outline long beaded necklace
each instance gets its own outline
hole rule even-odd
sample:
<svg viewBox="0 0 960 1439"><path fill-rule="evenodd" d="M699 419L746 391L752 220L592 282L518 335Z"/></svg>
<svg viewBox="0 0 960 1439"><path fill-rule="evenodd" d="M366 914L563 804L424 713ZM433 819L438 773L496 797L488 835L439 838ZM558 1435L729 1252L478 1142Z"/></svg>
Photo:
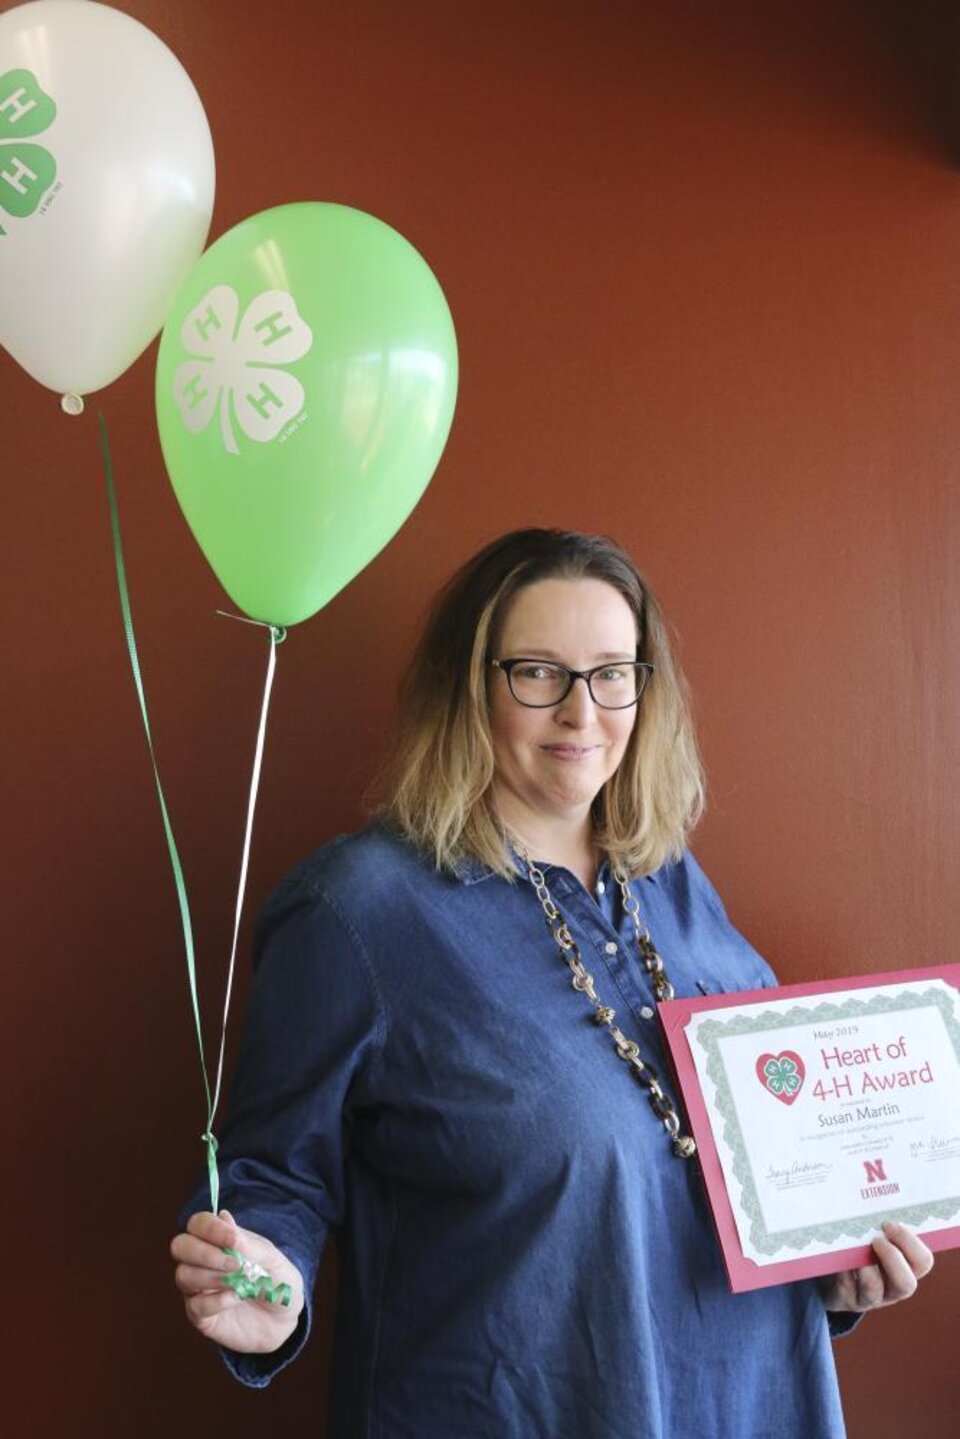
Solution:
<svg viewBox="0 0 960 1439"><path fill-rule="evenodd" d="M680 1121L677 1111L661 1087L657 1070L641 1057L638 1044L626 1037L614 1023L615 1010L603 1003L597 994L593 977L585 967L578 947L561 912L551 897L544 875L523 846L514 841L514 848L526 866L527 874L542 908L547 926L564 961L571 970L573 988L584 994L593 1006L595 1022L608 1030L619 1058L627 1063L636 1078L646 1091L649 1104L666 1129L675 1156L687 1159L695 1154L697 1145L691 1136L680 1133ZM638 904L621 870L615 870L614 875L622 894L624 910L631 918L640 957L652 981L657 1001L672 999L674 991L652 939L640 917Z"/></svg>

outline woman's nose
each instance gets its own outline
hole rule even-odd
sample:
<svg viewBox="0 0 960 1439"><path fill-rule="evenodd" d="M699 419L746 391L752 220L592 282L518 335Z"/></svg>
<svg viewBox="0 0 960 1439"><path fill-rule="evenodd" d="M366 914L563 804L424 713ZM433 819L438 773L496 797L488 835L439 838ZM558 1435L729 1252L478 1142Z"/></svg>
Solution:
<svg viewBox="0 0 960 1439"><path fill-rule="evenodd" d="M557 717L560 722L581 727L593 717L595 704L584 677L576 677L569 692L564 699L557 707Z"/></svg>

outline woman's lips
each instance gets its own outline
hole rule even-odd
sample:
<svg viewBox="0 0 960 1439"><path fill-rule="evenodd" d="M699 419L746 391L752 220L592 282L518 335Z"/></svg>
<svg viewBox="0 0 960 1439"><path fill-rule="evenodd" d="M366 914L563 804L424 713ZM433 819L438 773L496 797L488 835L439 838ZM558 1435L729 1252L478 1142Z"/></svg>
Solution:
<svg viewBox="0 0 960 1439"><path fill-rule="evenodd" d="M542 746L544 750L549 756L565 761L580 761L593 754L598 746L581 746L566 744Z"/></svg>

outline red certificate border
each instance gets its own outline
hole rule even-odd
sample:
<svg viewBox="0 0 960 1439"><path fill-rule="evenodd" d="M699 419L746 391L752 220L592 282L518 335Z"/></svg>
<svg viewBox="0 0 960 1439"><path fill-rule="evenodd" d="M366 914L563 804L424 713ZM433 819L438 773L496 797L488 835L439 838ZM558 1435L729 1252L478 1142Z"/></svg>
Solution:
<svg viewBox="0 0 960 1439"><path fill-rule="evenodd" d="M960 964L950 964L695 998L664 1001L657 1008L698 1150L699 1159L731 1289L740 1292L856 1268L876 1262L870 1244L763 1265L743 1255L734 1216L686 1031L692 1015L754 1003L910 983L932 978L941 979L960 992ZM944 1228L920 1231L929 1249L937 1251L960 1246L960 1224Z"/></svg>

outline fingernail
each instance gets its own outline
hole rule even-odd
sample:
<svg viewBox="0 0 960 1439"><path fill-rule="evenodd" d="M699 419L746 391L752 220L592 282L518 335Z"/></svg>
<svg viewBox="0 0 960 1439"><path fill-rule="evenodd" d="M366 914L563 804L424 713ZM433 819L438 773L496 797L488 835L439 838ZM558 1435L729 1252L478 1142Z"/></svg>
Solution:
<svg viewBox="0 0 960 1439"><path fill-rule="evenodd" d="M236 1222L230 1212L225 1209L221 1209L218 1216L220 1219L236 1226Z"/></svg>

